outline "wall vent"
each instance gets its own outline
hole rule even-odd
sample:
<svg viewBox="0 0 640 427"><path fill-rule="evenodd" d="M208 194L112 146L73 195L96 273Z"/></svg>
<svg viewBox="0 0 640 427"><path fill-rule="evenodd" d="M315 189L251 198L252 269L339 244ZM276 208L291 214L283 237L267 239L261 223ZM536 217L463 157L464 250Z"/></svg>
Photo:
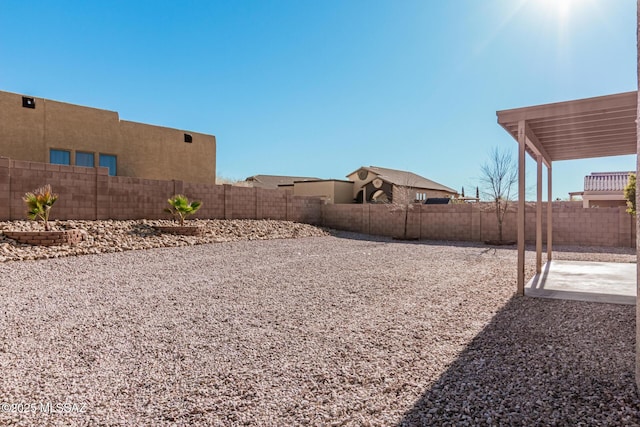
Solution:
<svg viewBox="0 0 640 427"><path fill-rule="evenodd" d="M28 108L35 109L35 99L31 97L22 96L22 105L24 108Z"/></svg>
<svg viewBox="0 0 640 427"><path fill-rule="evenodd" d="M191 134L185 133L184 136L184 142L188 143L192 143L193 139Z"/></svg>

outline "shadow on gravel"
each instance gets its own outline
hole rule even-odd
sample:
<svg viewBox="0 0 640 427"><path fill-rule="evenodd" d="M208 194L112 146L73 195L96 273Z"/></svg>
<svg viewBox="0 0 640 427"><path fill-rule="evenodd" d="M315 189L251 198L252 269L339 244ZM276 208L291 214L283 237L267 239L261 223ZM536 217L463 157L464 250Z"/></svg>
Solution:
<svg viewBox="0 0 640 427"><path fill-rule="evenodd" d="M162 234L150 225L146 224L135 224L130 227L128 234L140 237L155 236Z"/></svg>
<svg viewBox="0 0 640 427"><path fill-rule="evenodd" d="M473 426L492 425L547 425L551 426L582 425L640 425L640 404L634 379L635 347L635 307L619 305L514 297L495 316L490 323L471 343L404 416L398 426L465 425Z"/></svg>
<svg viewBox="0 0 640 427"><path fill-rule="evenodd" d="M382 236L370 235L360 233L345 231L330 229L325 229L325 231L334 237L352 240L363 241L376 242L395 243L415 245L438 246L472 247L489 247L493 248L493 246L488 246L481 242L459 241L418 240L412 239L405 240ZM516 246L505 246L502 248L510 249L514 249Z"/></svg>
<svg viewBox="0 0 640 427"><path fill-rule="evenodd" d="M390 237L370 235L360 233L330 229L325 229L328 233L334 237L362 241L393 243L434 246L474 247L483 248L491 251L495 251L500 249L516 251L517 245L490 245L483 242L460 241L420 240L410 240L394 239ZM553 245L553 251L557 259L563 259L563 253L567 253L578 252L584 254L592 254L596 256L603 254L635 256L636 252L635 248L617 247L600 247ZM535 251L535 244L526 244L526 250L531 252ZM546 245L543 245L543 253L546 254Z"/></svg>

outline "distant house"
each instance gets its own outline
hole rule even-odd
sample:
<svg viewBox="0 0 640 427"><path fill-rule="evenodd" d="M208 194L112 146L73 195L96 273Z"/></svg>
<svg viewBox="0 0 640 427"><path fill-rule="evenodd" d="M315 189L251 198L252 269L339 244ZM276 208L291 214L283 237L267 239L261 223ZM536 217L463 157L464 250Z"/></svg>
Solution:
<svg viewBox="0 0 640 427"><path fill-rule="evenodd" d="M283 186L293 186L294 182L316 181L320 178L308 177L281 176L273 175L255 175L245 179L249 186L268 189L277 189Z"/></svg>
<svg viewBox="0 0 640 427"><path fill-rule="evenodd" d="M582 196L583 208L595 207L611 207L626 206L626 200L624 197L624 189L628 182L629 176L632 172L594 172L584 178L584 191L570 193L570 200L575 200L576 196Z"/></svg>
<svg viewBox="0 0 640 427"><path fill-rule="evenodd" d="M243 183L255 187L273 189L277 188L291 191L294 195L319 197L329 204L363 203L363 199L368 203L384 203L393 202L394 193L408 195L412 202L423 202L430 198L449 198L458 196L457 191L411 172L378 167L374 166L360 168L346 176L349 180L323 179L311 177L303 177L264 175L255 175L247 178Z"/></svg>
<svg viewBox="0 0 640 427"><path fill-rule="evenodd" d="M363 167L347 175L348 180L355 182L353 188L355 201L359 203L380 203L393 202L394 194L405 194L409 192L416 202L425 201L429 198L446 198L457 197L457 191L451 188L411 172L373 166Z"/></svg>

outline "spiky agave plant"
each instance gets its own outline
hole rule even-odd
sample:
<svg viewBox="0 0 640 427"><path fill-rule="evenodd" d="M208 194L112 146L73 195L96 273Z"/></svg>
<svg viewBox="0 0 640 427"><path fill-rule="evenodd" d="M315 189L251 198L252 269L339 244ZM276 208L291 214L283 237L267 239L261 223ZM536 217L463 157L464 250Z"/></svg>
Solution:
<svg viewBox="0 0 640 427"><path fill-rule="evenodd" d="M58 198L58 195L52 193L51 186L48 184L31 192L26 193L23 199L27 206L28 211L27 215L29 219L37 221L39 219L43 220L46 232L50 230L49 223L49 216L51 208Z"/></svg>
<svg viewBox="0 0 640 427"><path fill-rule="evenodd" d="M186 196L182 195L174 195L172 198L168 199L168 202L171 206L171 208L166 208L165 211L171 214L175 217L178 218L181 226L184 225L184 221L186 217L195 213L199 210L202 205L202 201L195 201L189 202Z"/></svg>

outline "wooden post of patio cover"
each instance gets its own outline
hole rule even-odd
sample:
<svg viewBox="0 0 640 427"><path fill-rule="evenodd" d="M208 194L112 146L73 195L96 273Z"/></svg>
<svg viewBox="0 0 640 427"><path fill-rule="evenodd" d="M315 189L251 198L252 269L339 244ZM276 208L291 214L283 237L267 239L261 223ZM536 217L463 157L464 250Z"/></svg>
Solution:
<svg viewBox="0 0 640 427"><path fill-rule="evenodd" d="M637 5L637 69L637 81L640 85L640 0L638 0ZM638 388L640 388L640 327L636 327L636 383ZM637 153L640 153L640 108L636 108L636 136L637 142L636 149ZM640 233L636 233L636 251L637 255L640 255ZM637 295L640 295L640 267L637 270ZM640 318L640 305L638 302L638 298L636 298L636 319ZM640 231L640 215L636 214L636 229ZM636 173L640 168L640 156L637 156ZM636 205L640 200L640 192L636 191ZM640 102L640 90L638 90L637 97L638 102Z"/></svg>
<svg viewBox="0 0 640 427"><path fill-rule="evenodd" d="M553 216L552 212L553 206L552 204L553 200L552 195L552 167L550 161L547 168L548 194L547 217L547 262L550 262L552 259L552 229L553 227L552 222Z"/></svg>
<svg viewBox="0 0 640 427"><path fill-rule="evenodd" d="M524 276L525 254L525 162L526 132L525 133L526 123L523 119L518 122L518 142L519 146L518 163L518 201L517 226L517 295L524 295Z"/></svg>
<svg viewBox="0 0 640 427"><path fill-rule="evenodd" d="M536 273L539 274L542 270L542 237L542 155L537 155L537 189L536 212Z"/></svg>

